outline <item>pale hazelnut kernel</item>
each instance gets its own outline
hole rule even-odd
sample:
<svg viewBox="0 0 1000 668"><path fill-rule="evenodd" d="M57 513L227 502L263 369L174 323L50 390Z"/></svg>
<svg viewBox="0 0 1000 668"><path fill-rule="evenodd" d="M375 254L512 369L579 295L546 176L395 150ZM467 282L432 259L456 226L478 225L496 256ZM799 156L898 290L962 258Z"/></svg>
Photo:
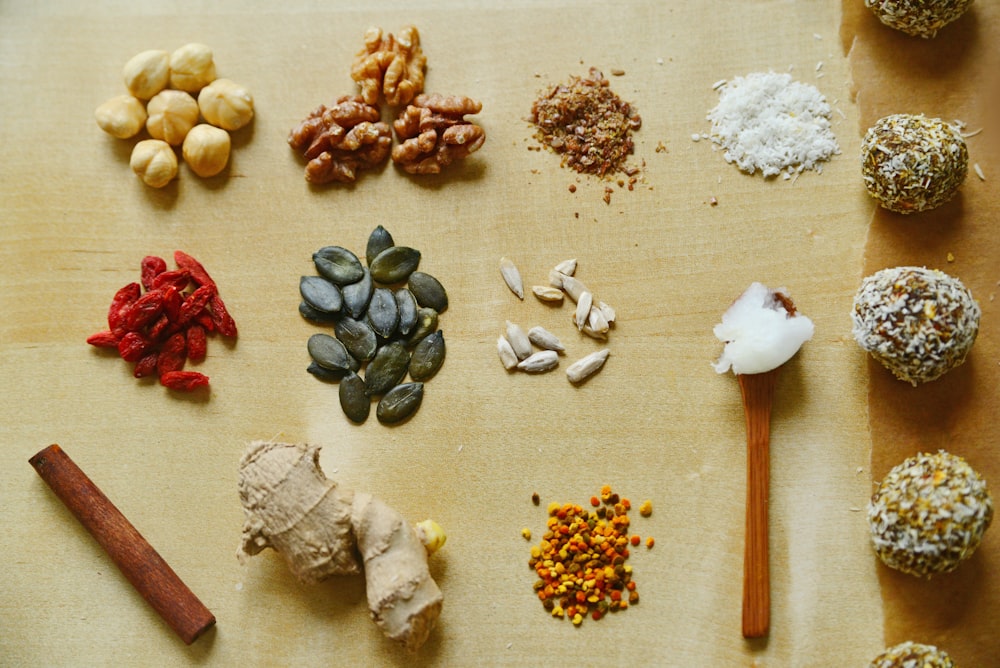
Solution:
<svg viewBox="0 0 1000 668"><path fill-rule="evenodd" d="M182 91L168 89L160 92L150 100L147 106L148 118L146 124L149 134L154 138L163 140L172 145L180 145L189 131L197 123L199 116L198 104L190 94Z"/></svg>
<svg viewBox="0 0 1000 668"><path fill-rule="evenodd" d="M251 121L254 115L253 102L253 97L247 88L228 79L219 78L214 81L201 90L198 97L198 103L202 115L207 122L220 128L232 131L243 127Z"/></svg>
<svg viewBox="0 0 1000 668"><path fill-rule="evenodd" d="M166 87L170 78L170 56L168 52L163 50L148 50L136 55L127 62L123 70L123 76L126 87L132 95L140 99L147 100L155 95Z"/></svg>
<svg viewBox="0 0 1000 668"><path fill-rule="evenodd" d="M147 112L141 101L132 95L120 95L107 100L95 110L95 116L97 123L101 129L115 137L123 139L133 137L141 131L147 119Z"/></svg>
<svg viewBox="0 0 1000 668"><path fill-rule="evenodd" d="M177 157L172 147L164 141L156 139L149 139L138 142L133 149L130 160L130 167L142 181L153 188L160 188L166 185L177 175L178 169Z"/></svg>
<svg viewBox="0 0 1000 668"><path fill-rule="evenodd" d="M216 78L216 69L213 58L213 53L209 47L198 43L190 43L175 50L170 56L169 62L170 68L170 84L173 88L193 93L198 91Z"/></svg>
<svg viewBox="0 0 1000 668"><path fill-rule="evenodd" d="M223 170L228 162L231 144L231 140L227 131L208 124L198 124L188 133L183 143L182 154L185 161L194 173L203 178L214 176Z"/></svg>

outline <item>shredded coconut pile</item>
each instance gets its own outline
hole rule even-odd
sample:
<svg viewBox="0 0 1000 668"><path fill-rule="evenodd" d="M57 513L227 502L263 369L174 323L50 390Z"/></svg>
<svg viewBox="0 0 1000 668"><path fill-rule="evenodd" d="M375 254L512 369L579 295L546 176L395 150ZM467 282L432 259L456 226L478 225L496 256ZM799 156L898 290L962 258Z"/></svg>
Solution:
<svg viewBox="0 0 1000 668"><path fill-rule="evenodd" d="M789 176L809 169L822 172L822 163L840 151L830 123L831 109L824 96L812 85L793 81L790 74L769 72L737 77L719 87L719 104L707 114L707 119L712 122L711 140L725 149L724 158L751 175L760 170L766 178L783 173Z"/></svg>
<svg viewBox="0 0 1000 668"><path fill-rule="evenodd" d="M724 373L731 368L734 374L750 374L763 373L777 368L794 356L804 342L813 338L814 326L810 319L797 313L784 293L784 289L772 290L755 281L732 305L722 316L722 322L714 327L713 332L718 339L726 344L719 359L713 366L717 373Z"/></svg>

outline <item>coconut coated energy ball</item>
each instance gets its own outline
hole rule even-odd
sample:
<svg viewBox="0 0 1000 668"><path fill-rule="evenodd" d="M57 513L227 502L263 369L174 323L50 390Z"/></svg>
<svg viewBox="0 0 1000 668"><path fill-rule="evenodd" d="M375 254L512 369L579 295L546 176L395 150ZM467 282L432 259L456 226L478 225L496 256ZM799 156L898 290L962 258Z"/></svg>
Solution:
<svg viewBox="0 0 1000 668"><path fill-rule="evenodd" d="M964 362L978 334L981 311L971 293L960 280L940 271L914 266L902 266L882 270L864 279L854 299L852 315L853 326L852 333L857 343L897 377L914 385L934 380Z"/></svg>
<svg viewBox="0 0 1000 668"><path fill-rule="evenodd" d="M933 38L941 28L962 16L972 4L973 0L865 0L865 4L879 19L884 24L907 34L924 38Z"/></svg>
<svg viewBox="0 0 1000 668"><path fill-rule="evenodd" d="M879 119L867 132L863 140L861 154L863 179L868 192L886 209L903 214L908 214L930 210L940 206L950 200L964 181L968 171L968 153L966 144L958 128L937 118L929 118L922 115L894 114Z"/></svg>
<svg viewBox="0 0 1000 668"><path fill-rule="evenodd" d="M889 648L879 655L869 664L869 668L954 668L955 664L948 653L932 645L927 645L908 641Z"/></svg>
<svg viewBox="0 0 1000 668"><path fill-rule="evenodd" d="M879 484L868 505L868 521L874 548L880 559L889 567L915 576L929 578L936 574L951 572L975 552L992 520L993 504L986 483L964 459L941 450L935 454L922 453L910 458L893 468Z"/></svg>

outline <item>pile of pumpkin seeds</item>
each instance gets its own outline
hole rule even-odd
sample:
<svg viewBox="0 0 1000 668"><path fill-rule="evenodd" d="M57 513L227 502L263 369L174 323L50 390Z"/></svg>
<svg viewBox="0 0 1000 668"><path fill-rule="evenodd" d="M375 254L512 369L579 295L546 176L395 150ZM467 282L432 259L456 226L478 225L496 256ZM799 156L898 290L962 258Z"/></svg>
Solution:
<svg viewBox="0 0 1000 668"><path fill-rule="evenodd" d="M316 251L312 257L318 276L301 276L299 313L306 319L319 325L332 326L333 334L317 333L310 337L307 348L312 361L306 370L319 379L338 382L340 404L346 416L355 423L363 423L369 417L372 401L377 398L376 417L383 425L403 422L416 412L422 401L425 383L437 373L446 357L443 332L438 327L438 317L448 306L447 294L440 282L430 274L418 271L421 255L417 249L397 245L388 231L380 225L368 237L364 263L352 252L340 246L326 246Z"/></svg>

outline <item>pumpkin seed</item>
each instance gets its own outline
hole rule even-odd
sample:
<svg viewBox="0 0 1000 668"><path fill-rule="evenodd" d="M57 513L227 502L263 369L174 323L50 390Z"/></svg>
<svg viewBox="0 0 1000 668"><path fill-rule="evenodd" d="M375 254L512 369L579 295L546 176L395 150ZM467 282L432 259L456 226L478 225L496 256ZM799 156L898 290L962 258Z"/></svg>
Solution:
<svg viewBox="0 0 1000 668"><path fill-rule="evenodd" d="M507 339L502 336L498 337L497 345L498 354L505 369L510 370L516 367L519 361L511 345Z"/></svg>
<svg viewBox="0 0 1000 668"><path fill-rule="evenodd" d="M441 283L434 277L424 272L414 271L409 277L408 286L420 306L432 308L438 313L442 313L448 308L448 298L445 290Z"/></svg>
<svg viewBox="0 0 1000 668"><path fill-rule="evenodd" d="M350 355L341 341L325 333L318 333L311 336L307 343L307 350L315 362L320 366L333 371L345 371L351 369Z"/></svg>
<svg viewBox="0 0 1000 668"><path fill-rule="evenodd" d="M396 332L399 322L399 312L393 292L386 288L376 288L369 304L367 314L368 321L375 333L387 340Z"/></svg>
<svg viewBox="0 0 1000 668"><path fill-rule="evenodd" d="M337 314L319 311L304 301L299 303L299 312L302 317L318 324L327 324L333 321L337 316Z"/></svg>
<svg viewBox="0 0 1000 668"><path fill-rule="evenodd" d="M438 314L433 308L420 307L417 312L417 322L412 332L407 339L409 345L415 345L425 337L437 330L438 320Z"/></svg>
<svg viewBox="0 0 1000 668"><path fill-rule="evenodd" d="M356 373L350 372L340 381L339 392L339 399L344 414L352 421L359 424L365 422L370 413L371 400L364 390L365 383Z"/></svg>
<svg viewBox="0 0 1000 668"><path fill-rule="evenodd" d="M370 270L374 280L383 284L393 284L403 282L412 274L419 264L421 255L419 251L409 247L401 246L392 246L382 251L375 257L370 266Z"/></svg>
<svg viewBox="0 0 1000 668"><path fill-rule="evenodd" d="M366 249L366 264L370 267L379 253L395 245L392 236L382 225L378 225L371 233L367 242Z"/></svg>
<svg viewBox="0 0 1000 668"><path fill-rule="evenodd" d="M365 392L368 396L381 395L395 386L405 376L411 357L402 342L392 342L379 349L367 367L364 380Z"/></svg>
<svg viewBox="0 0 1000 668"><path fill-rule="evenodd" d="M524 360L532 354L532 348L530 340L522 328L518 325L506 320L506 337L519 360Z"/></svg>
<svg viewBox="0 0 1000 668"><path fill-rule="evenodd" d="M400 422L411 416L420 406L423 396L423 382L411 382L398 385L385 394L379 402L376 409L377 420L384 424L392 424Z"/></svg>
<svg viewBox="0 0 1000 668"><path fill-rule="evenodd" d="M352 357L360 361L369 361L375 356L377 347L377 338L374 332L366 322L344 316L334 323L334 329L336 336L343 344Z"/></svg>
<svg viewBox="0 0 1000 668"><path fill-rule="evenodd" d="M343 305L342 293L338 287L324 278L317 276L301 276L300 281L300 294L307 304L320 311L328 313L338 313Z"/></svg>
<svg viewBox="0 0 1000 668"><path fill-rule="evenodd" d="M426 337L419 342L414 350L409 363L409 375L415 381L427 381L435 375L442 365L445 357L445 343L442 330L438 331Z"/></svg>
<svg viewBox="0 0 1000 668"><path fill-rule="evenodd" d="M337 285L345 285L353 283L362 278L363 268L357 256L347 249L337 246L327 246L320 249L313 254L313 260L318 272Z"/></svg>
<svg viewBox="0 0 1000 668"><path fill-rule="evenodd" d="M361 279L354 283L343 286L341 290L344 303L344 309L353 319L361 319L364 315L369 303L374 289L374 284L370 272L367 268L363 268L363 274Z"/></svg>
<svg viewBox="0 0 1000 668"><path fill-rule="evenodd" d="M306 371L321 380L335 382L340 381L346 373L352 373L348 370L333 370L324 368L314 361L308 365Z"/></svg>
<svg viewBox="0 0 1000 668"><path fill-rule="evenodd" d="M523 282L519 271L514 263L508 258L502 257L500 261L500 270L503 278L508 287L518 298L523 300L524 296Z"/></svg>
<svg viewBox="0 0 1000 668"><path fill-rule="evenodd" d="M395 292L394 296L399 314L399 323L398 328L400 333L404 336L408 335L417 322L417 311L418 307L415 299L412 293L406 288L401 288Z"/></svg>

